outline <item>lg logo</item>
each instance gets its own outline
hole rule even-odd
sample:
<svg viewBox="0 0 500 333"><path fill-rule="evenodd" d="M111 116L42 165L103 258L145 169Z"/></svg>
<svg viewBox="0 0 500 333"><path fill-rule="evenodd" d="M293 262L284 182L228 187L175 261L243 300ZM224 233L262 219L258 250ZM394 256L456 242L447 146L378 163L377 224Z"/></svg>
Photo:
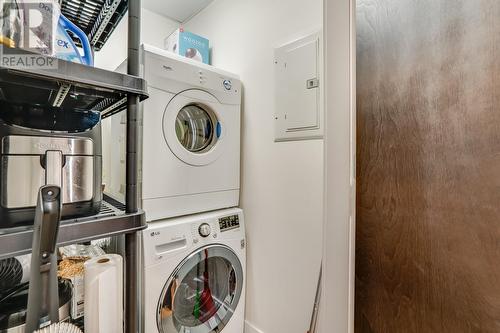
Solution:
<svg viewBox="0 0 500 333"><path fill-rule="evenodd" d="M156 232L151 232L151 237L159 236L160 234L160 232L158 231L154 231Z"/></svg>

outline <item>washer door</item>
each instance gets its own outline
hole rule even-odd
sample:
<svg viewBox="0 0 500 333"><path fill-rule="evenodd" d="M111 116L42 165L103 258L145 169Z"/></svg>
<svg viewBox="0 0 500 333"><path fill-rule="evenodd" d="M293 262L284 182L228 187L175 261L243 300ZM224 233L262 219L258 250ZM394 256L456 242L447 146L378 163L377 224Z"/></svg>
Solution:
<svg viewBox="0 0 500 333"><path fill-rule="evenodd" d="M163 134L168 146L175 156L185 163L196 166L201 166L209 164L219 158L223 150L225 135L221 112L222 106L215 97L208 93L200 90L187 90L174 96L167 106L163 118Z"/></svg>
<svg viewBox="0 0 500 333"><path fill-rule="evenodd" d="M160 298L157 311L157 324L160 333L199 333L220 332L230 320L238 304L242 292L243 280L242 266L236 254L228 247L221 245L212 245L200 249L185 259L176 269L165 285Z"/></svg>

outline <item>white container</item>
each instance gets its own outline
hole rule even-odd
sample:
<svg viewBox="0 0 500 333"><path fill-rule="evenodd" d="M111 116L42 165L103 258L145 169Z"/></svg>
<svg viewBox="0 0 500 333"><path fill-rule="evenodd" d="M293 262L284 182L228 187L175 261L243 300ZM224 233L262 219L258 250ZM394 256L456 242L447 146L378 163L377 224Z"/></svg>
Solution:
<svg viewBox="0 0 500 333"><path fill-rule="evenodd" d="M123 258L119 255L112 254L105 255L88 260L85 264L85 272L84 276L85 290L85 298L84 309L85 317L84 321L86 333L100 333L123 332Z"/></svg>

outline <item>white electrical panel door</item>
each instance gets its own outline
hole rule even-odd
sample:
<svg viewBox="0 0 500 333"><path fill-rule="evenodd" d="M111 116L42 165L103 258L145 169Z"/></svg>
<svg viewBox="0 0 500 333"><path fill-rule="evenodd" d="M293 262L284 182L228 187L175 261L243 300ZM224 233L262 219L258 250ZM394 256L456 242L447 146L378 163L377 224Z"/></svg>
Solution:
<svg viewBox="0 0 500 333"><path fill-rule="evenodd" d="M276 123L275 130L275 137L276 141L311 139L321 138L323 134L322 127L323 118L322 91L321 35L317 33L286 45L275 50L275 86L276 110L275 119Z"/></svg>

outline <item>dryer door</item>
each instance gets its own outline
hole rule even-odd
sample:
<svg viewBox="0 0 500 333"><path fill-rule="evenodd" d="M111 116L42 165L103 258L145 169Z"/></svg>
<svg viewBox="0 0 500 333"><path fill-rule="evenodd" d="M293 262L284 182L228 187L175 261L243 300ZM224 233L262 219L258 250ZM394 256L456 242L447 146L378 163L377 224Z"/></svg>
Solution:
<svg viewBox="0 0 500 333"><path fill-rule="evenodd" d="M226 130L224 123L223 115L221 111L225 106L219 103L215 97L208 93L200 90L193 89L184 91L174 96L167 106L163 118L163 134L168 146L175 156L185 163L196 166L201 166L209 164L219 158L224 149Z"/></svg>
<svg viewBox="0 0 500 333"><path fill-rule="evenodd" d="M189 256L179 265L166 283L159 301L157 312L157 324L160 333L186 332L199 333L220 332L230 320L238 304L242 292L243 280L243 273L242 266L236 254L228 247L221 245L212 245L200 249Z"/></svg>

